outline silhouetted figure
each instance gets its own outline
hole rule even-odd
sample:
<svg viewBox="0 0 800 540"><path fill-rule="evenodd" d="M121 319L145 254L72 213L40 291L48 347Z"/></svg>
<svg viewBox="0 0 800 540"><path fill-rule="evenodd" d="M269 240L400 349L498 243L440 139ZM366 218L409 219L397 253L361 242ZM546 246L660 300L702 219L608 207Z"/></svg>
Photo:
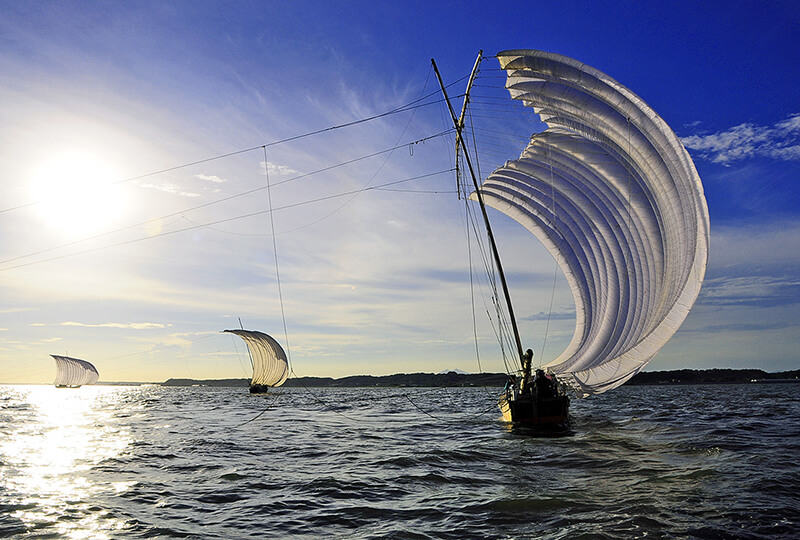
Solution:
<svg viewBox="0 0 800 540"><path fill-rule="evenodd" d="M556 396L555 386L553 380L541 369L537 369L534 382L535 392L539 398L551 398Z"/></svg>
<svg viewBox="0 0 800 540"><path fill-rule="evenodd" d="M509 375L505 385L504 390L507 394L511 394L515 399L519 391L517 379L515 375Z"/></svg>
<svg viewBox="0 0 800 540"><path fill-rule="evenodd" d="M523 370L523 377L520 390L523 392L527 391L529 389L531 372L531 364L533 356L533 352L531 349L527 349L524 354L522 358Z"/></svg>

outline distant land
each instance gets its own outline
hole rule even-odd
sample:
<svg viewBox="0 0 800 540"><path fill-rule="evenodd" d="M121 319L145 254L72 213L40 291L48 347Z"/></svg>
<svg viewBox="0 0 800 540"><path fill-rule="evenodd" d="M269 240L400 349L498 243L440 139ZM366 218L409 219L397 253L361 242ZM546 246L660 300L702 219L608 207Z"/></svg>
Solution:
<svg viewBox="0 0 800 540"><path fill-rule="evenodd" d="M426 373L398 374L383 376L358 375L335 379L327 377L308 377L290 378L284 383L283 387L456 387L479 386L503 386L507 378L505 373L492 373L470 374L452 371L445 373ZM770 373L757 369L720 369L698 370L682 369L684 370L642 372L634 376L626 385L705 384L722 384L756 382L800 382L800 370ZM179 379L173 378L160 384L165 386L248 387L250 379L223 379L211 380Z"/></svg>

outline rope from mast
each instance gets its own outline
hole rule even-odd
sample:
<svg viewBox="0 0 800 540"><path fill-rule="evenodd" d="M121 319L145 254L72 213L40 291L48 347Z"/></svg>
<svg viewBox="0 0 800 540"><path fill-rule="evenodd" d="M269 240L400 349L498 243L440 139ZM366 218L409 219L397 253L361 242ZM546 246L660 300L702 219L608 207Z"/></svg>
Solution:
<svg viewBox="0 0 800 540"><path fill-rule="evenodd" d="M277 245L272 207L271 193L269 175L269 165L266 146L263 149L265 177L268 204L269 208L269 216L270 228L272 240L275 265L276 279L285 340L287 357L290 371L291 369L291 354L283 300L278 260Z"/></svg>
<svg viewBox="0 0 800 540"><path fill-rule="evenodd" d="M463 139L463 111L460 120L456 116L437 66L434 59L431 59L432 64L453 122L457 137L457 145L463 148L464 157L469 169L475 191L484 220L494 259L496 264L508 310L519 358L524 367L524 355L517 325L506 280L484 202L471 160ZM469 80L472 81L480 63L483 51L481 49ZM469 87L464 99L464 111L469 97Z"/></svg>

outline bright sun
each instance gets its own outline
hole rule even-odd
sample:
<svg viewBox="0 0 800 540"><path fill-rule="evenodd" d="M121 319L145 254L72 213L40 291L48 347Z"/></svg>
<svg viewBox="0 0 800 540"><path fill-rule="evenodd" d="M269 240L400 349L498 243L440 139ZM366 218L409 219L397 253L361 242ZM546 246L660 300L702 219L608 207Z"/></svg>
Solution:
<svg viewBox="0 0 800 540"><path fill-rule="evenodd" d="M107 163L93 155L79 152L70 152L53 156L36 171L30 185L32 195L37 203L37 208L42 218L52 227L71 237L82 237L100 232L120 215L124 203L120 186L116 182L119 178Z"/></svg>

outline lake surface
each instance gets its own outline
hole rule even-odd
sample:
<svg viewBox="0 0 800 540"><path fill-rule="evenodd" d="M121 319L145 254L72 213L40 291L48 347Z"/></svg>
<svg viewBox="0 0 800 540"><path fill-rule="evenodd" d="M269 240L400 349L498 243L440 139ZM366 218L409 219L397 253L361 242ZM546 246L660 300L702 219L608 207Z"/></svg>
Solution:
<svg viewBox="0 0 800 540"><path fill-rule="evenodd" d="M267 397L249 396L244 388L95 386L71 390L42 386L0 386L0 537L23 538L469 538L628 539L632 538L797 539L800 534L800 383L690 386L631 386L585 400L572 400L573 437L535 438L516 434L501 422L495 402L500 389L315 389L291 388Z"/></svg>

